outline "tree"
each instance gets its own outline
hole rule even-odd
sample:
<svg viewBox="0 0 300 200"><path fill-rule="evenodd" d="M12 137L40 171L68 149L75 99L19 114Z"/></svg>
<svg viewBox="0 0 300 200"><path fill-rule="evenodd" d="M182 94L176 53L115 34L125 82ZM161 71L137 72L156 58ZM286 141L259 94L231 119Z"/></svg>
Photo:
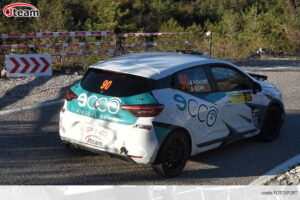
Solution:
<svg viewBox="0 0 300 200"><path fill-rule="evenodd" d="M129 9L123 10L120 8L121 4L119 1L101 0L93 0L89 5L89 11L91 12L90 17L86 22L86 26L87 26L89 30L113 30L113 28L117 26L117 25L123 27L120 23L121 18L124 17L130 13Z"/></svg>
<svg viewBox="0 0 300 200"><path fill-rule="evenodd" d="M37 32L50 31L69 31L73 29L74 27L73 20L70 9L66 7L66 5L60 0L39 0L37 6L40 11L40 17L36 18L35 19L35 23L31 23L31 31Z"/></svg>

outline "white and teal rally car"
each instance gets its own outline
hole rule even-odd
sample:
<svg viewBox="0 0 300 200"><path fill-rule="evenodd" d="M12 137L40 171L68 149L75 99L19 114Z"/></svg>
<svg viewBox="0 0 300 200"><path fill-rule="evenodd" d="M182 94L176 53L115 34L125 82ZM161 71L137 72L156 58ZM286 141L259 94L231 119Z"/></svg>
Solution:
<svg viewBox="0 0 300 200"><path fill-rule="evenodd" d="M266 81L266 77L259 75L250 75L231 63L224 61L201 56L195 51L180 51L176 53L153 52L124 55L103 61L91 66L81 81L66 91L65 102L60 114L59 134L64 142L70 145L98 152L106 152L113 155L118 155L138 163L151 164L156 172L165 177L170 177L179 175L183 169L189 156L219 147L231 141L260 134L264 140L271 141L277 138L285 115L281 92L270 83Z"/></svg>

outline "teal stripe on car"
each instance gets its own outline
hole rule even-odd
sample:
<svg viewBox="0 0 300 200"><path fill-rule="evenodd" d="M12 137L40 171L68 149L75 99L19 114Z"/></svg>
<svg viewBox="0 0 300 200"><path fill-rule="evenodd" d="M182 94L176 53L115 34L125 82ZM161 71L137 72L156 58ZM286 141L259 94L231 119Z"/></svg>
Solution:
<svg viewBox="0 0 300 200"><path fill-rule="evenodd" d="M226 97L227 93L225 92L216 92L212 93L207 93L197 94L198 97L203 99L209 102L214 103L220 100L225 97Z"/></svg>
<svg viewBox="0 0 300 200"><path fill-rule="evenodd" d="M159 145L161 146L166 137L171 133L172 129L168 128L155 125L154 126L155 134L156 134L158 141Z"/></svg>
<svg viewBox="0 0 300 200"><path fill-rule="evenodd" d="M135 117L125 110L121 110L121 106L126 105L154 104L158 103L156 99L148 92L137 95L126 97L115 97L98 94L89 92L81 87L79 83L70 89L79 97L67 103L67 109L72 112L89 117L97 119L105 120L106 121L129 125L133 124L137 121L138 117Z"/></svg>

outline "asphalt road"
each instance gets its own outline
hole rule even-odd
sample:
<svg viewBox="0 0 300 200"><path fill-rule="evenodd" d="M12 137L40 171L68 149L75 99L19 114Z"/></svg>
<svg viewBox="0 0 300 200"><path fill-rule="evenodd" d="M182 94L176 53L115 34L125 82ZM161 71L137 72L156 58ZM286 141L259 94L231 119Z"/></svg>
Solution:
<svg viewBox="0 0 300 200"><path fill-rule="evenodd" d="M252 138L237 142L228 146L200 154L191 158L188 163L184 171L179 177L168 179L164 179L156 175L152 170L151 166L132 163L104 155L100 155L80 150L67 148L60 140L58 133L58 127L59 113L62 104L39 108L0 116L0 184L11 184L15 185L24 184L36 184L59 185L63 184L72 185L88 185L127 184L131 185L146 184L152 185L159 184L173 184L222 185L245 185L250 183L258 177L274 167L294 156L300 152L300 110L286 110L286 120L282 129L280 137L274 142L270 143L266 143L257 138Z"/></svg>

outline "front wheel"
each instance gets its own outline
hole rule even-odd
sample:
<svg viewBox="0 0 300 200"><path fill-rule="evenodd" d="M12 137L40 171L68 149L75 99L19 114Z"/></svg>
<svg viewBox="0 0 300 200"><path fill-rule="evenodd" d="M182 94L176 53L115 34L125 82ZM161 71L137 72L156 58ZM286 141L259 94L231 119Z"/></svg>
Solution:
<svg viewBox="0 0 300 200"><path fill-rule="evenodd" d="M261 130L260 136L261 136L263 140L268 141L274 141L278 136L279 135L282 123L282 111L276 106L271 106L267 111L262 125Z"/></svg>
<svg viewBox="0 0 300 200"><path fill-rule="evenodd" d="M181 131L177 131L173 132L166 140L160 150L155 164L152 164L152 168L153 168L155 172L164 177L174 177L179 175L182 171L186 164L188 156L189 156L189 150L190 146L189 141L185 134Z"/></svg>

